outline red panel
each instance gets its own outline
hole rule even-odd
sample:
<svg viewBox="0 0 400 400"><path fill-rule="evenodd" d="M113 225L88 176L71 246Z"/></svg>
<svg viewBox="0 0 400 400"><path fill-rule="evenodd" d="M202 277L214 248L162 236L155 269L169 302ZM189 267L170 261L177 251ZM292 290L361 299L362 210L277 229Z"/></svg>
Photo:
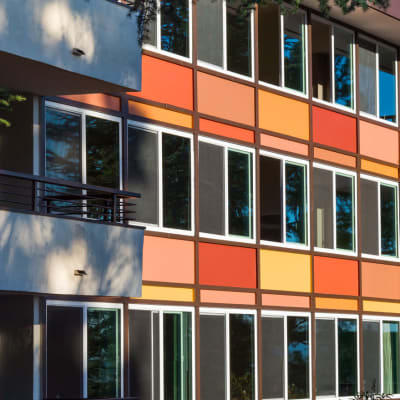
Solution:
<svg viewBox="0 0 400 400"><path fill-rule="evenodd" d="M358 261L340 259L315 256L314 259L314 289L316 293L358 296L359 291L358 278Z"/></svg>
<svg viewBox="0 0 400 400"><path fill-rule="evenodd" d="M227 137L251 143L254 143L254 132L250 130L244 129L221 123L216 122L209 120L201 118L200 121L200 130L206 132L212 133L218 135Z"/></svg>
<svg viewBox="0 0 400 400"><path fill-rule="evenodd" d="M129 94L146 99L187 109L193 110L193 76L192 69L188 68L169 62L157 59L143 54L142 59L142 88L141 92L134 92Z"/></svg>
<svg viewBox="0 0 400 400"><path fill-rule="evenodd" d="M356 152L357 150L356 123L356 119L354 118L313 106L313 138L314 142L333 147L347 151Z"/></svg>
<svg viewBox="0 0 400 400"><path fill-rule="evenodd" d="M219 245L204 243L199 243L199 261L200 283L202 285L222 286L231 287L252 288L256 288L256 250L233 246Z"/></svg>

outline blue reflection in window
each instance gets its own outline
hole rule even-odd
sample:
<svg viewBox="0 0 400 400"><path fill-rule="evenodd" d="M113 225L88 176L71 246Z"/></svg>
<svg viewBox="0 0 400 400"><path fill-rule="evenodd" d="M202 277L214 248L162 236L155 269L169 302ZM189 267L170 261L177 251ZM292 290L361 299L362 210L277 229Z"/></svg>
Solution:
<svg viewBox="0 0 400 400"><path fill-rule="evenodd" d="M352 107L352 80L351 65L351 61L349 57L345 55L335 55L335 102L338 104L343 105L348 107Z"/></svg>
<svg viewBox="0 0 400 400"><path fill-rule="evenodd" d="M386 71L380 70L379 73L379 99L380 113L379 117L389 121L396 122L396 90L395 88L396 84L395 75Z"/></svg>

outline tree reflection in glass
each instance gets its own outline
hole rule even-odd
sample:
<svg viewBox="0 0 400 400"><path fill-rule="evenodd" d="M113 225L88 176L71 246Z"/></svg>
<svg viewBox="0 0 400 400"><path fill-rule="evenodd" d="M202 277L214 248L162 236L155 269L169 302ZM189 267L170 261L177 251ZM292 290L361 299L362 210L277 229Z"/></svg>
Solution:
<svg viewBox="0 0 400 400"><path fill-rule="evenodd" d="M354 251L354 200L353 196L354 182L352 177L339 174L336 174L336 246L338 249L349 250Z"/></svg>
<svg viewBox="0 0 400 400"><path fill-rule="evenodd" d="M338 367L339 371L339 396L354 396L357 391L357 321L353 319L338 319L338 359L339 363Z"/></svg>
<svg viewBox="0 0 400 400"><path fill-rule="evenodd" d="M383 336L382 340L383 354L383 369L384 387L383 389L384 393L398 393L400 389L399 352L399 326L398 322L385 322L383 324Z"/></svg>
<svg viewBox="0 0 400 400"><path fill-rule="evenodd" d="M381 255L397 256L397 206L396 191L395 187L381 184L380 188L381 214Z"/></svg>

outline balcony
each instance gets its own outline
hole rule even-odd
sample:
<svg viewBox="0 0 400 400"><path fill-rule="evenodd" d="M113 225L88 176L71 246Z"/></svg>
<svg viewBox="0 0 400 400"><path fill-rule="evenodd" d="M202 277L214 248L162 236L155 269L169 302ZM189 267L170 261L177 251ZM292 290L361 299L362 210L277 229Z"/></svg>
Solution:
<svg viewBox="0 0 400 400"><path fill-rule="evenodd" d="M2 71L0 78L0 87L42 95L56 95L100 92L115 93L141 90L141 50L137 37L137 25L135 16L129 17L127 7L110 0L26 0L22 2L14 0L2 0L0 4L0 63Z"/></svg>

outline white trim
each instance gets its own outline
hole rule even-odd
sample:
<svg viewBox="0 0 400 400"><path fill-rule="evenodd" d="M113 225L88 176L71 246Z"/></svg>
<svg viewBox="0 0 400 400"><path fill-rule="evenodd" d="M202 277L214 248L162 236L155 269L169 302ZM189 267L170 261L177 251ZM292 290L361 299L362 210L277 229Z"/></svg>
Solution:
<svg viewBox="0 0 400 400"><path fill-rule="evenodd" d="M42 391L41 385L42 369L41 367L42 363L42 337L41 333L40 310L40 300L39 296L33 296L33 328L32 332L33 350L33 400L40 400Z"/></svg>
<svg viewBox="0 0 400 400"><path fill-rule="evenodd" d="M190 312L194 313L195 309L194 307L186 306L174 306L162 305L142 304L133 304L131 303L127 305L129 310L157 311L161 311L182 312Z"/></svg>
<svg viewBox="0 0 400 400"><path fill-rule="evenodd" d="M296 96L302 99L308 99L308 94L288 88L279 86L269 83L259 80L258 82L260 86L264 86L267 88L274 89L278 91ZM272 400L274 399L270 399L268 400Z"/></svg>
<svg viewBox="0 0 400 400"><path fill-rule="evenodd" d="M33 108L32 112L33 118L33 160L32 170L34 175L40 175L40 117L40 101L38 96L33 96Z"/></svg>
<svg viewBox="0 0 400 400"><path fill-rule="evenodd" d="M370 120L373 121L382 123L388 125L388 126L398 128L398 123L394 123L390 121L378 118L378 117L360 110L360 116Z"/></svg>
<svg viewBox="0 0 400 400"><path fill-rule="evenodd" d="M357 114L355 110L339 104L335 103L331 103L327 101L312 97L312 101L315 103L320 103L318 104L324 105L343 111L353 114Z"/></svg>

